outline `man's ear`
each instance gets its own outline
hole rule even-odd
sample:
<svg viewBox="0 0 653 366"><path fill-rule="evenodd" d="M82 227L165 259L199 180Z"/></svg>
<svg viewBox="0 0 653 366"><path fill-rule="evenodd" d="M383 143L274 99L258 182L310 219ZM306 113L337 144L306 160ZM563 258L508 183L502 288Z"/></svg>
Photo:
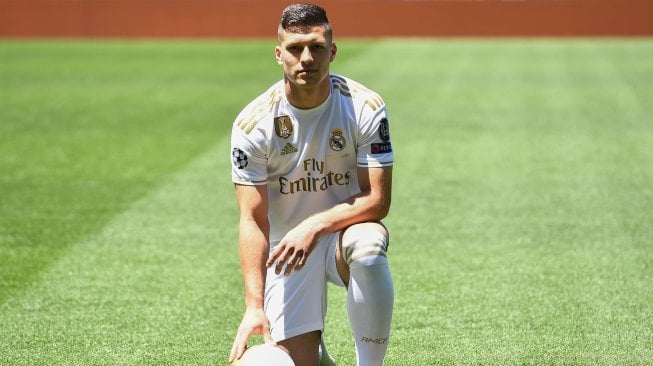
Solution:
<svg viewBox="0 0 653 366"><path fill-rule="evenodd" d="M330 62L333 62L335 60L337 52L337 47L335 43L332 43L331 45L331 49Z"/></svg>
<svg viewBox="0 0 653 366"><path fill-rule="evenodd" d="M282 64L281 53L282 50L281 50L280 46L276 46L275 49L275 57L278 64L280 65Z"/></svg>

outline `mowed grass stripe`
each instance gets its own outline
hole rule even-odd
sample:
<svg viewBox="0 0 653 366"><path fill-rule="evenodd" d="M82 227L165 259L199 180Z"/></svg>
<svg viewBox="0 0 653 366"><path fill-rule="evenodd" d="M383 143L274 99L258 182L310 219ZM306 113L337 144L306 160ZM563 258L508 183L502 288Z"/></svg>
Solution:
<svg viewBox="0 0 653 366"><path fill-rule="evenodd" d="M1 306L0 317L1 363L10 365L28 364L32 365L211 364L224 357L241 309L238 259L234 243L236 207L232 201L233 189L227 174L218 174L229 169L229 160L224 157L229 143L223 142L191 163L163 185L132 205L128 210L112 219L99 233L73 245L39 276L37 281Z"/></svg>
<svg viewBox="0 0 653 366"><path fill-rule="evenodd" d="M101 229L105 223L124 210L158 184L221 138L227 138L229 124L243 103L269 80L277 79L275 63L262 64L259 59L270 54L265 42L76 42L5 42L0 42L0 189L2 196L0 205L0 302L18 292L72 244ZM247 70L248 78L232 71L240 67Z"/></svg>
<svg viewBox="0 0 653 366"><path fill-rule="evenodd" d="M651 288L653 255L651 227L653 168L653 132L650 121L653 104L637 102L632 96L649 95L653 69L643 61L652 52L651 41L478 41L390 42L374 50L378 56L398 54L403 62L388 73L388 63L361 63L360 73L385 97L391 112L391 130L396 153L394 205L388 223L393 234L390 257L394 270L397 300L390 364L617 364L621 362L644 365L651 357Z"/></svg>

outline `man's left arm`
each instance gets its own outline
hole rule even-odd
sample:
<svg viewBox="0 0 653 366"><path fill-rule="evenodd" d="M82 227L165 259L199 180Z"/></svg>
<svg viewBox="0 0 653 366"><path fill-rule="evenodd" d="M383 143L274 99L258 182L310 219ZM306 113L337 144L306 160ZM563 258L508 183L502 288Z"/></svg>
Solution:
<svg viewBox="0 0 653 366"><path fill-rule="evenodd" d="M335 232L357 223L381 220L388 214L391 202L392 178L392 166L367 168L359 167L357 171L359 184L361 192L353 196L329 209L313 215L288 232L270 256L267 262L268 268L276 263L276 272L280 273L286 264L285 274L288 275L293 269L300 270L306 262L307 258L321 236L326 234Z"/></svg>

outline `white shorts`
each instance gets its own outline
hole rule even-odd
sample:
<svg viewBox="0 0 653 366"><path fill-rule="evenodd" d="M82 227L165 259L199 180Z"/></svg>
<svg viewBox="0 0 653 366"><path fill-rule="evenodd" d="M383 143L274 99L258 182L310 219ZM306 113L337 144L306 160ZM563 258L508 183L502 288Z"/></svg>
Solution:
<svg viewBox="0 0 653 366"><path fill-rule="evenodd" d="M265 311L270 322L272 338L277 342L296 336L317 330L323 331L327 307L327 281L341 287L345 286L336 269L336 249L340 236L340 231L321 237L303 268L299 271L294 271L288 276L284 276L283 272L277 276L273 266L267 269L265 296ZM273 250L277 243L271 243L270 250Z"/></svg>

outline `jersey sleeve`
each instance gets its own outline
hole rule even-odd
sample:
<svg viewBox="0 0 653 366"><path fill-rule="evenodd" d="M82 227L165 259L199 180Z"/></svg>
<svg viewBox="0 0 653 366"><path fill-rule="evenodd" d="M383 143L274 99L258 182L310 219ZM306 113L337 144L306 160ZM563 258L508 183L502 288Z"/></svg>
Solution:
<svg viewBox="0 0 653 366"><path fill-rule="evenodd" d="M357 158L357 165L360 167L379 167L392 166L394 156L390 138L389 123L386 108L382 101L379 101L376 109L371 107L366 107L361 114L359 125L359 136Z"/></svg>
<svg viewBox="0 0 653 366"><path fill-rule="evenodd" d="M239 126L235 124L232 128L231 140L232 180L235 184L250 185L262 185L267 183L267 161L266 150L264 144L264 139L257 139L257 133L253 131L247 135Z"/></svg>

